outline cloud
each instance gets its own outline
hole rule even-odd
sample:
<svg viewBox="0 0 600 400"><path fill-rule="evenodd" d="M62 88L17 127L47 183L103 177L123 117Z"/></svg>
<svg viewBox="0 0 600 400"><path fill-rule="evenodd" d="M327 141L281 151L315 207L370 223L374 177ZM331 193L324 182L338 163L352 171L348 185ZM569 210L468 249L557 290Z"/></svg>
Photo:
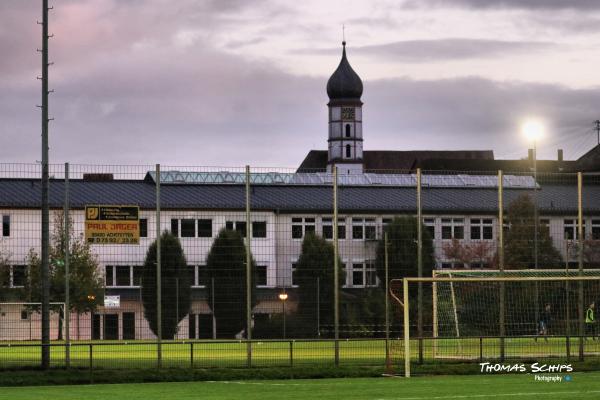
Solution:
<svg viewBox="0 0 600 400"><path fill-rule="evenodd" d="M393 61L413 63L456 60L479 58L500 57L516 54L535 52L553 49L560 46L554 43L537 41L514 41L479 39L452 38L444 39L422 40L408 40L376 45L357 47L352 48L353 54ZM326 49L304 49L298 50L299 53L309 54L313 53L322 54L339 54L339 48L328 48Z"/></svg>
<svg viewBox="0 0 600 400"><path fill-rule="evenodd" d="M441 6L454 6L477 9L505 9L510 8L521 9L544 10L558 10L565 9L588 10L596 10L600 9L600 3L596 0L410 0L404 3L404 7L422 7L426 5Z"/></svg>

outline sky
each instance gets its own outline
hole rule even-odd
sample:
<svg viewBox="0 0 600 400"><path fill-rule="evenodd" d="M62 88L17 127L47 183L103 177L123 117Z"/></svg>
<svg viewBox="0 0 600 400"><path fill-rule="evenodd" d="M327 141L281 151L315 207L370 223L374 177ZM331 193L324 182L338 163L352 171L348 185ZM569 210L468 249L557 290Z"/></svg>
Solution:
<svg viewBox="0 0 600 400"><path fill-rule="evenodd" d="M327 149L327 80L340 61L343 25L349 61L363 81L363 126L365 150L494 150L496 158L523 158L531 145L519 131L524 121L533 117L543 122L546 132L538 144L539 158L554 159L558 148L564 149L566 159L575 159L597 144L593 121L600 117L600 0L372 0L368 1L302 0L51 0L50 31L54 36L50 41L50 116L50 163L161 164L188 166L226 166L297 167L310 149ZM32 163L40 160L40 104L41 44L41 0L1 0L0 11L0 162Z"/></svg>

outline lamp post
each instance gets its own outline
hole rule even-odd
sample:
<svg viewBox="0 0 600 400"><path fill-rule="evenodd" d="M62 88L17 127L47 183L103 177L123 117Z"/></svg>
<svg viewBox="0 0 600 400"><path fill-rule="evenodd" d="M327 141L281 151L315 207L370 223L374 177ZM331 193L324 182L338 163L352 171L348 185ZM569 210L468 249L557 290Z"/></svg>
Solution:
<svg viewBox="0 0 600 400"><path fill-rule="evenodd" d="M283 323L283 339L287 338L286 337L286 306L285 308L286 301L288 297L288 294L284 292L279 294L279 298L282 302Z"/></svg>
<svg viewBox="0 0 600 400"><path fill-rule="evenodd" d="M544 128L540 122L536 120L527 120L522 127L522 131L527 138L533 143L533 164L534 186L533 190L534 214L534 268L538 270L538 215L537 192L537 143L543 134Z"/></svg>
<svg viewBox="0 0 600 400"><path fill-rule="evenodd" d="M542 137L544 129L543 125L539 121L532 119L525 121L522 127L522 132L533 144L533 167L534 183L533 192L534 214L534 269L538 270L538 215L537 192L537 142ZM535 283L535 306L535 318L536 334L538 333L537 326L539 319L539 285L537 281Z"/></svg>

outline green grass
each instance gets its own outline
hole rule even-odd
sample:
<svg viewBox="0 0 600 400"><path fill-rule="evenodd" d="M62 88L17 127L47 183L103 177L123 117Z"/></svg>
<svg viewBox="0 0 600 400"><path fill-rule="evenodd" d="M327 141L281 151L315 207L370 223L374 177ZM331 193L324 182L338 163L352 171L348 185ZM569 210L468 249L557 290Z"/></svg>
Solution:
<svg viewBox="0 0 600 400"><path fill-rule="evenodd" d="M247 366L247 344L239 341L179 341L162 343L162 366L168 367L221 368L241 368ZM91 359L93 368L151 368L156 366L157 347L155 343L141 341L125 342L74 342L71 348L71 365L76 368L89 368ZM255 341L252 346L252 365L256 367L315 366L327 367L334 364L334 341ZM481 356L484 360L497 359L499 355L500 339L484 339L482 343L476 338L465 338L458 340L437 340L435 346L433 340L423 340L423 354L425 361L434 362L456 361L477 362ZM505 340L506 356L510 359L566 359L566 340L558 337L535 341L531 338L511 338ZM385 340L340 340L340 364L350 366L368 365L380 366L385 364ZM30 368L40 364L40 349L38 345L22 346L17 343L0 343L0 369ZM65 346L52 346L51 351L52 367L61 367L65 365ZM392 359L395 363L402 362L404 355L403 341L393 339L390 343ZM591 359L597 359L600 354L600 341L587 340L584 345L585 351ZM411 359L417 360L417 340L411 342ZM576 356L578 349L578 339L571 339L571 354Z"/></svg>
<svg viewBox="0 0 600 400"><path fill-rule="evenodd" d="M370 399L393 400L496 399L596 399L600 397L600 373L574 373L571 382L549 383L535 381L533 375L511 375L450 377L446 376L413 378L369 378L302 380L193 382L98 385L2 388L0 392L0 400L41 400L50 399L57 400L82 399L91 400L112 398L116 399L125 398L129 400L178 399L230 399L259 400L280 399L290 400L319 398L319 400L340 399L349 400Z"/></svg>

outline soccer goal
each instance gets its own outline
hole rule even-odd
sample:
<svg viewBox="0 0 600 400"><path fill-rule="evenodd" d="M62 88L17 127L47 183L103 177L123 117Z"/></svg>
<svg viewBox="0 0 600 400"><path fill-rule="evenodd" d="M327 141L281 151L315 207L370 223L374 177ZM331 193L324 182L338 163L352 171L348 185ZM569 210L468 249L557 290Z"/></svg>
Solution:
<svg viewBox="0 0 600 400"><path fill-rule="evenodd" d="M437 272L433 278L408 278L390 281L390 293L397 305L396 309L401 316L403 335L403 347L401 356L405 363L405 374L410 374L410 363L412 358L419 363L470 362L487 360L568 358L573 354L600 355L599 340L585 344L586 335L593 336L593 332L587 332L582 319L586 308L594 307L600 293L600 274L598 270L588 270L579 276L579 271L551 270L539 270L534 273L526 271L485 271L462 270ZM424 300L419 309L418 295L419 285Z"/></svg>
<svg viewBox="0 0 600 400"><path fill-rule="evenodd" d="M0 341L20 341L41 340L41 314L42 304L34 302L4 302L0 304ZM51 340L57 340L61 335L64 339L65 329L64 319L65 317L65 303L61 302L50 302L50 334Z"/></svg>

